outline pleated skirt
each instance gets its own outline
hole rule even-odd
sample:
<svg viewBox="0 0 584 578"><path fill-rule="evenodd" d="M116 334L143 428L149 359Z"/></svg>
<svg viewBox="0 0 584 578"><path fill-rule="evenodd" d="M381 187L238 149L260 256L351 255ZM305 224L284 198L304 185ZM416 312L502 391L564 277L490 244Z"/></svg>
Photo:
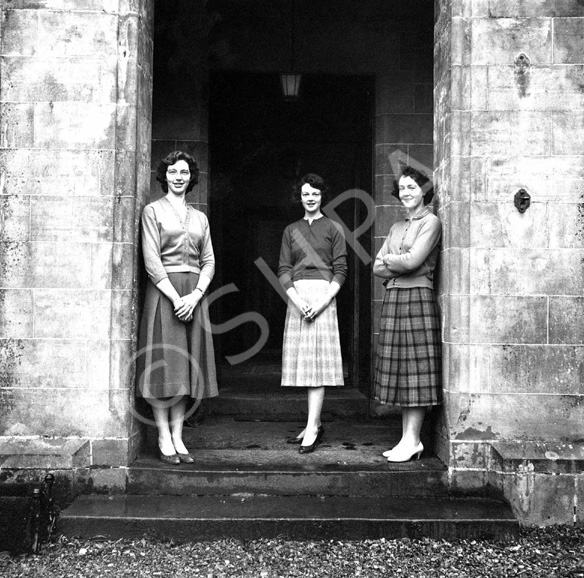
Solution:
<svg viewBox="0 0 584 578"><path fill-rule="evenodd" d="M156 399L186 396L196 399L201 399L216 396L218 392L211 326L209 316L207 300L204 296L195 309L193 319L188 322L182 322L176 317L171 301L158 290L152 282L148 281L143 312L140 326L136 368L137 395L145 398ZM169 273L169 279L179 294L183 296L193 291L197 284L199 276L195 273Z"/></svg>
<svg viewBox="0 0 584 578"><path fill-rule="evenodd" d="M414 288L391 288L386 290L382 309L380 330L375 362L373 398L382 403L410 407L439 405L442 400L442 370L440 316L433 290L425 287Z"/></svg>
<svg viewBox="0 0 584 578"><path fill-rule="evenodd" d="M299 387L344 386L342 361L337 314L336 299L333 299L327 308L312 321L306 321L299 311L289 301L287 311L284 332L282 360L282 386ZM327 280L298 280L293 284L300 296L309 303L327 294L330 284Z"/></svg>

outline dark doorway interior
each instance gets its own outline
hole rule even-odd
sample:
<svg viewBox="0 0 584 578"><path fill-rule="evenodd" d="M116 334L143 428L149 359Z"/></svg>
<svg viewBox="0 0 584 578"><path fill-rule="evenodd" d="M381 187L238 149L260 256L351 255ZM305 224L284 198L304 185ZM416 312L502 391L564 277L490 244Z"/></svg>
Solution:
<svg viewBox="0 0 584 578"><path fill-rule="evenodd" d="M226 323L249 311L260 313L268 322L269 338L260 353L247 362L232 366L225 358L242 353L262 337L257 323L231 321L232 329L215 335L221 383L244 378L261 379L275 385L279 384L279 370L286 305L254 263L260 256L276 274L282 233L286 225L302 217L302 209L290 202L291 187L297 177L309 171L320 173L329 181L335 196L353 188L371 192L373 78L360 76L304 75L300 98L293 102L283 100L278 76L274 74L254 74L214 71L210 77L210 216L217 263L215 288L234 283L239 290L221 298L211 308L214 323ZM369 377L371 330L370 325L371 310L370 266L361 264L349 246L349 277L338 299L339 321L347 384L365 388ZM354 230L366 216L365 207L358 201L348 200L335 209L349 229ZM371 253L370 234L366 233L358 240Z"/></svg>

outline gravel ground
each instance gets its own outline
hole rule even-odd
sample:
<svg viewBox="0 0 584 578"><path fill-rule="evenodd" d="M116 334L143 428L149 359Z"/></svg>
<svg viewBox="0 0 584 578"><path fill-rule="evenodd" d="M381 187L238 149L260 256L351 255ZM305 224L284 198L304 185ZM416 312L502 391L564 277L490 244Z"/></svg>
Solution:
<svg viewBox="0 0 584 578"><path fill-rule="evenodd" d="M501 543L486 541L468 541L450 542L425 539L296 542L283 540L261 540L253 541L225 540L199 543L177 544L148 539L109 541L101 540L83 541L60 538L44 546L41 555L12 557L0 552L0 577L76 577L178 577L201 578L242 577L265 578L288 577L441 577L540 577L584 578L584 528L553 527L545 529L524 529L517 543Z"/></svg>

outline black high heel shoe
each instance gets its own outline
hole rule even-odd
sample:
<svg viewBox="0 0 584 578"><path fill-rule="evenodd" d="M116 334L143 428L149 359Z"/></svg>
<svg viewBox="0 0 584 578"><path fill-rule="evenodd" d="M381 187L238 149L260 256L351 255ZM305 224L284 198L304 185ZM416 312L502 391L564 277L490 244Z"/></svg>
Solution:
<svg viewBox="0 0 584 578"><path fill-rule="evenodd" d="M288 444L295 444L293 445L301 444L303 440L303 437L298 437L296 438L289 439L285 442ZM320 440L324 434L324 428L322 425L318 427L317 434L317 439Z"/></svg>
<svg viewBox="0 0 584 578"><path fill-rule="evenodd" d="M324 434L324 428L321 426L319 426L315 440L312 445L306 446L300 445L299 450L299 454L306 454L314 452L316 446L321 440Z"/></svg>

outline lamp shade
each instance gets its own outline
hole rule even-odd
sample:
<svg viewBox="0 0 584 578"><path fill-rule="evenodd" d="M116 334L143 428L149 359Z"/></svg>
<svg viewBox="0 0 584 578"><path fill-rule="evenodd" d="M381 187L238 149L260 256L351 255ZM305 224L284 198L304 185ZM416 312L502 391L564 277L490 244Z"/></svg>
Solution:
<svg viewBox="0 0 584 578"><path fill-rule="evenodd" d="M297 99L299 95L299 91L302 75L295 73L282 73L280 76L284 98L290 100Z"/></svg>

